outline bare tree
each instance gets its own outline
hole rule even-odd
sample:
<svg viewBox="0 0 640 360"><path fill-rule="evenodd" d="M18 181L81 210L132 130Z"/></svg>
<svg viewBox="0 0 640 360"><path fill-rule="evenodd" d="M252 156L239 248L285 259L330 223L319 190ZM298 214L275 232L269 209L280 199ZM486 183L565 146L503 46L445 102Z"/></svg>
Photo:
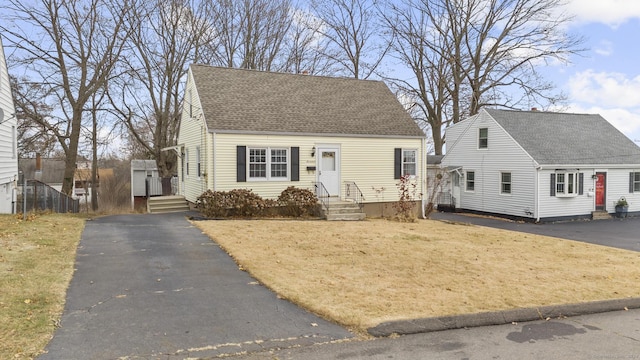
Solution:
<svg viewBox="0 0 640 360"><path fill-rule="evenodd" d="M210 0L206 3L207 13L206 17L210 23L210 28L214 34L214 38L208 44L204 61L209 64L221 66L263 70L268 71L279 71L284 69L286 62L286 57L283 49L292 21L290 14L292 8L290 0Z"/></svg>
<svg viewBox="0 0 640 360"><path fill-rule="evenodd" d="M35 83L26 77L18 78L11 76L11 88L15 106L17 121L18 154L20 158L30 157L35 158L36 154L40 154L45 157L50 157L56 147L57 140L53 133L48 130L52 123L51 113L54 109L46 103L46 94L41 93L43 89L40 83Z"/></svg>
<svg viewBox="0 0 640 360"><path fill-rule="evenodd" d="M334 72L333 66L335 62L325 55L328 51L329 43L328 39L322 35L325 30L326 25L318 18L312 14L302 10L298 9L291 12L292 22L286 41L284 43L284 52L287 57L284 71L297 74L302 73L318 75L328 75Z"/></svg>
<svg viewBox="0 0 640 360"><path fill-rule="evenodd" d="M61 0L41 0L35 3L12 0L6 0L5 7L7 22L0 24L0 29L8 40L8 47L14 48L13 59L26 68L25 73L35 81L40 83L47 98L47 103L55 108L56 115L49 118L40 118L40 125L56 137L66 156L66 165L62 189L64 193L71 194L81 129L87 105L94 93L104 86L110 76L124 44L121 31L124 17L130 6L128 0L122 0L117 4L108 0L67 1Z"/></svg>
<svg viewBox="0 0 640 360"><path fill-rule="evenodd" d="M327 50L324 55L336 62L348 76L358 79L367 79L377 70L389 49L389 44L384 41L384 37L380 37L382 29L377 24L378 19L376 9L373 2L369 0L311 0L311 6L315 15L323 21L322 35L326 37L331 45Z"/></svg>
<svg viewBox="0 0 640 360"><path fill-rule="evenodd" d="M553 62L569 62L569 55L580 52L582 39L565 33L566 24L571 19L560 12L562 0L403 0L387 2L386 7L381 11L387 27L395 34L394 55L410 68L416 79L409 80L393 79L394 84L417 98L416 106L423 108L423 119L431 128L436 154L441 154L443 145L442 130L451 123L455 123L467 116L476 114L482 106L495 106L509 108L529 107L533 105L547 106L563 101L563 95L554 92L554 86L540 75L536 67Z"/></svg>
<svg viewBox="0 0 640 360"><path fill-rule="evenodd" d="M129 135L156 161L161 177L169 176L176 170L177 158L175 151L165 151L161 149L175 145L177 138L183 92L184 77L189 64L199 59L202 44L210 40L207 36L208 25L198 7L187 0L177 0L167 1L157 0L142 4L131 11L126 24L132 34L129 38L120 64L123 75L109 84L109 97L116 113L128 129Z"/></svg>

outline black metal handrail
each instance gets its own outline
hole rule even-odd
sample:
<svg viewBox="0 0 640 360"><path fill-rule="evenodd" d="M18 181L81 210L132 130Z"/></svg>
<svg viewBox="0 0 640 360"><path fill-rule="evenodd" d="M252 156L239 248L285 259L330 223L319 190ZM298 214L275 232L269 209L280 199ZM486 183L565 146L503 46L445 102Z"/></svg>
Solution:
<svg viewBox="0 0 640 360"><path fill-rule="evenodd" d="M330 207L329 206L330 195L326 188L322 182L314 182L315 192L318 199L326 210Z"/></svg>
<svg viewBox="0 0 640 360"><path fill-rule="evenodd" d="M361 208L363 207L363 203L365 199L363 194L357 184L353 181L344 181L345 188L345 197L344 195L345 200L352 200Z"/></svg>

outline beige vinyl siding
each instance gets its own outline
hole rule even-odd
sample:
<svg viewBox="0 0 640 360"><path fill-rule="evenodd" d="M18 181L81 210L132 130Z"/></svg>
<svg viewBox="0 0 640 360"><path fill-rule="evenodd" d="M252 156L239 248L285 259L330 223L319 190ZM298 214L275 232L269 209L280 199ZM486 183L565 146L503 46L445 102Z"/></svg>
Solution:
<svg viewBox="0 0 640 360"><path fill-rule="evenodd" d="M0 119L0 213L12 213L12 204L14 183L13 182L18 173L17 144L17 122L14 116L15 111L11 91L5 58L1 40L0 38L0 106L4 114L2 119Z"/></svg>
<svg viewBox="0 0 640 360"><path fill-rule="evenodd" d="M312 148L322 144L340 147L340 182L355 181L364 194L365 202L397 201L398 193L394 176L394 148L416 149L418 153L418 175L417 180L421 186L424 171L423 160L423 139L406 139L331 137L229 134L215 134L215 173L213 182L217 191L226 191L239 188L250 189L266 198L275 198L288 186L313 189L313 184L316 180L316 171L307 171L307 167L317 166L317 157L311 157ZM249 179L245 182L236 182L236 148L239 145L250 147L300 147L300 181L253 181ZM192 202L196 193L187 193L187 199ZM383 195L376 195L375 189L384 189Z"/></svg>
<svg viewBox="0 0 640 360"><path fill-rule="evenodd" d="M208 188L207 180L210 180L211 158L210 153L212 147L207 132L206 126L202 114L202 109L197 92L190 72L189 71L185 91L186 96L184 100L178 144L183 146L182 151L189 156L188 160L183 162L189 166L188 176L186 169L182 169L182 161L178 158L179 190L179 194L185 195L189 201L195 202L197 198ZM200 148L201 164L201 170L202 176L198 177L197 170L197 161L196 157L198 147ZM190 91L192 95L189 96Z"/></svg>
<svg viewBox="0 0 640 360"><path fill-rule="evenodd" d="M461 172L475 171L475 186L474 191L466 191L465 177L461 177L460 207L464 209L524 217L534 217L529 212L535 212L535 171L533 159L489 116L483 112L476 117L466 120L471 122L466 124L462 123L457 124L455 131L463 128L463 132L455 135L457 142L447 153L442 162L443 166L462 166ZM501 172L511 172L511 194L501 194ZM488 128L488 147L484 149L478 149L478 132L480 128ZM447 130L447 139L449 139L449 130Z"/></svg>

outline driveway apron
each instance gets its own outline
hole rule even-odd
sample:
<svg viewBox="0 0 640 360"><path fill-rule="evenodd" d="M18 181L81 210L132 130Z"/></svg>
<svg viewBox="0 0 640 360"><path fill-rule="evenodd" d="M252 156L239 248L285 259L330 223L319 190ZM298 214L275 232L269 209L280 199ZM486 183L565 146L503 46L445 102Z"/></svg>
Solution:
<svg viewBox="0 0 640 360"><path fill-rule="evenodd" d="M240 269L228 255L198 229L186 220L184 213L167 214L123 215L103 217L87 222L77 251L76 270L67 293L66 305L59 328L40 359L177 359L220 356L220 355L326 342L352 337L351 333L336 325L323 320L288 302L279 298Z"/></svg>

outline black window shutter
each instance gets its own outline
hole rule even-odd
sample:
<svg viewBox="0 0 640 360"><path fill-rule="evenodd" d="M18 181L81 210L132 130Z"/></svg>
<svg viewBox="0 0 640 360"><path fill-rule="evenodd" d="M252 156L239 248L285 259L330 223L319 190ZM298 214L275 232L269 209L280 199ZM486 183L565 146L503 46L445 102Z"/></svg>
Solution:
<svg viewBox="0 0 640 360"><path fill-rule="evenodd" d="M550 196L555 196L556 190L556 184L555 182L556 178L555 174L550 174Z"/></svg>
<svg viewBox="0 0 640 360"><path fill-rule="evenodd" d="M629 193L633 193L634 191L634 172L630 172L629 175Z"/></svg>
<svg viewBox="0 0 640 360"><path fill-rule="evenodd" d="M237 182L246 182L246 146L237 146Z"/></svg>
<svg viewBox="0 0 640 360"><path fill-rule="evenodd" d="M299 181L300 166L299 157L299 147L291 147L291 181Z"/></svg>
<svg viewBox="0 0 640 360"><path fill-rule="evenodd" d="M395 148L394 151L394 179L400 179L402 175L401 173L402 171L402 149L400 148Z"/></svg>
<svg viewBox="0 0 640 360"><path fill-rule="evenodd" d="M584 173L579 173L579 177L578 181L579 181L578 193L579 195L583 195L584 181Z"/></svg>

